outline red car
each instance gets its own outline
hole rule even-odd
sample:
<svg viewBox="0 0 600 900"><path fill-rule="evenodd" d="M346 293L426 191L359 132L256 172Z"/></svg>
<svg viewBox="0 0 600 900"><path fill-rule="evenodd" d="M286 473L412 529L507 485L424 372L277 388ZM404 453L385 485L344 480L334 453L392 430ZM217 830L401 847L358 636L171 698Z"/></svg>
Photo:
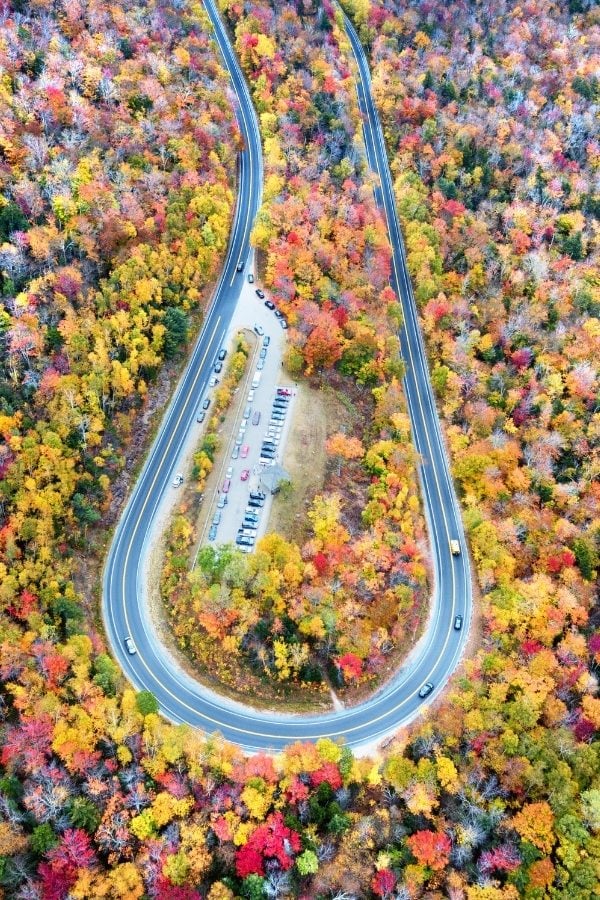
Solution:
<svg viewBox="0 0 600 900"><path fill-rule="evenodd" d="M222 490L223 493L228 493L230 488L231 483L231 479L230 478L226 478L223 483Z"/></svg>
<svg viewBox="0 0 600 900"><path fill-rule="evenodd" d="M284 396L288 397L292 396L293 392L291 388L283 387L279 387L277 390L277 394L280 396Z"/></svg>
<svg viewBox="0 0 600 900"><path fill-rule="evenodd" d="M249 477L249 469L242 469L240 477L242 481L247 481Z"/></svg>
<svg viewBox="0 0 600 900"><path fill-rule="evenodd" d="M240 454L241 458L247 458L249 451L249 445L245 444L241 446Z"/></svg>

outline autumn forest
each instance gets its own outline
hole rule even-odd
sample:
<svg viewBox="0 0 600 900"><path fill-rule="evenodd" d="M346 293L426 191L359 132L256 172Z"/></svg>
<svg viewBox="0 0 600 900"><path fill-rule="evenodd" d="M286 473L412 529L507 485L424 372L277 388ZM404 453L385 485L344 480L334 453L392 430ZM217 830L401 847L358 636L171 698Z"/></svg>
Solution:
<svg viewBox="0 0 600 900"><path fill-rule="evenodd" d="M437 900L592 900L600 893L600 617L596 603L600 553L598 360L600 353L600 8L589 0L344 0L368 56L427 358L473 567L475 608L467 651L444 691L413 723L364 756L329 738L250 756L220 737L166 722L152 693L133 689L111 652L100 614L101 572L109 539L204 317L226 256L236 199L240 137L233 91L203 3L189 0L0 0L0 898L20 900L220 900L274 898ZM263 690L281 710L283 697L311 705L335 695L351 705L386 683L426 627L432 583L431 550L418 480L398 337L403 308L390 286L391 248L366 158L353 61L339 6L332 0L218 0L217 5L250 89L264 149L264 191L251 238L260 281L287 319L284 373L309 390L343 398L352 425L332 429L325 444L325 475L307 504L303 536L269 532L247 556L230 545L205 545L190 568L195 523L184 505L169 523L159 585L169 637L201 680L203 671L242 701ZM204 492L218 448L216 429L245 367L248 346L238 340L194 461L194 492Z"/></svg>

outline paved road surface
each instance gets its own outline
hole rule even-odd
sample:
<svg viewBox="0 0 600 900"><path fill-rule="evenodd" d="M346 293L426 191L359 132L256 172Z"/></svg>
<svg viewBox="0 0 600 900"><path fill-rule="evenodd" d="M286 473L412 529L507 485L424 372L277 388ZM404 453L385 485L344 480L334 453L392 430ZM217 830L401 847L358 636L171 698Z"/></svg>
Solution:
<svg viewBox="0 0 600 900"><path fill-rule="evenodd" d="M174 722L186 722L209 732L218 731L247 750L280 749L296 739L313 740L326 736L343 739L352 747L359 748L385 736L417 716L425 703L437 695L457 665L467 634L472 602L469 564L459 512L446 459L406 264L379 120L371 97L368 64L350 23L347 27L360 75L357 86L360 105L365 115L364 133L370 167L380 175L381 186L375 196L386 216L394 257L392 284L401 299L406 323L401 336L402 353L408 366L405 384L415 443L423 461L420 472L431 544L435 578L432 613L427 631L407 666L388 685L363 705L335 713L296 716L259 712L211 694L180 670L156 638L144 612L141 587L147 535L163 492L168 490L185 435L194 422L196 407L233 312L245 273L236 273L237 260L247 256L249 230L259 205L262 176L259 134L247 89L212 1L205 2L239 102L239 120L248 147L241 157L239 203L228 257L211 312L143 470L117 529L105 568L103 600L104 619L112 649L132 682L155 693L163 713ZM139 652L130 657L123 646L126 634L134 637ZM426 702L418 696L419 688L428 680L436 686ZM449 539L457 537L463 550L459 557L450 555ZM464 616L464 630L455 632L452 621L458 612Z"/></svg>

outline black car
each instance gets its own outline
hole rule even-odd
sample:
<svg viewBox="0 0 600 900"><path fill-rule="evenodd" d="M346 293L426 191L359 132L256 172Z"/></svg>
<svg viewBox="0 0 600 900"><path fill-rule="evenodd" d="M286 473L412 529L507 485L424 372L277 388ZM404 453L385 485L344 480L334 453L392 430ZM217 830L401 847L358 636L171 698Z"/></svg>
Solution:
<svg viewBox="0 0 600 900"><path fill-rule="evenodd" d="M283 318L283 313L279 310L275 309L274 312L275 316L280 319Z"/></svg>
<svg viewBox="0 0 600 900"><path fill-rule="evenodd" d="M434 687L433 683L427 682L419 689L419 698L425 698L433 691Z"/></svg>
<svg viewBox="0 0 600 900"><path fill-rule="evenodd" d="M270 300L266 300L264 305L269 309L271 310L275 310L275 306L274 302ZM277 311L276 314L277 316Z"/></svg>
<svg viewBox="0 0 600 900"><path fill-rule="evenodd" d="M269 335L265 335L263 339L263 347L265 347L269 346L270 342L270 337Z"/></svg>
<svg viewBox="0 0 600 900"><path fill-rule="evenodd" d="M263 506L264 505L264 501L262 500L250 498L247 504L251 507L259 508Z"/></svg>
<svg viewBox="0 0 600 900"><path fill-rule="evenodd" d="M218 359L222 362L225 358L227 354L227 350L225 349L221 349L218 355Z"/></svg>
<svg viewBox="0 0 600 900"><path fill-rule="evenodd" d="M454 630L458 631L462 629L463 621L463 616L461 615L456 615L454 619Z"/></svg>
<svg viewBox="0 0 600 900"><path fill-rule="evenodd" d="M242 534L238 534L236 538L236 544L242 546L246 546L250 547L254 545L254 540L250 537Z"/></svg>
<svg viewBox="0 0 600 900"><path fill-rule="evenodd" d="M243 271L244 266L244 262L243 260L239 260L237 266L237 272L239 272Z"/></svg>
<svg viewBox="0 0 600 900"><path fill-rule="evenodd" d="M265 296L264 291L260 290L262 289L257 288L256 291L257 296L261 299L264 299Z"/></svg>
<svg viewBox="0 0 600 900"><path fill-rule="evenodd" d="M263 492L258 491L254 492L251 491L249 495L251 499L258 499L262 500L266 499L266 494Z"/></svg>
<svg viewBox="0 0 600 900"><path fill-rule="evenodd" d="M214 372L219 374L222 370L223 366L222 367L222 362L218 361L217 361L214 366Z"/></svg>
<svg viewBox="0 0 600 900"><path fill-rule="evenodd" d="M211 402L210 398L205 398L205 399L202 404L202 408L203 410L207 410L209 407Z"/></svg>
<svg viewBox="0 0 600 900"><path fill-rule="evenodd" d="M247 521L253 523L254 525L258 524L259 520L260 520L258 515L256 513L252 513L246 512L244 517L244 521Z"/></svg>

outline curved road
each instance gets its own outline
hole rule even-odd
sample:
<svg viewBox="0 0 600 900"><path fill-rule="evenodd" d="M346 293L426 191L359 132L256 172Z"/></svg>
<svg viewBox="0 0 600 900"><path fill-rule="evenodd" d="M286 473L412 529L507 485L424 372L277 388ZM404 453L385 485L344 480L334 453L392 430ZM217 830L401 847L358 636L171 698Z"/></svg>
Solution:
<svg viewBox="0 0 600 900"><path fill-rule="evenodd" d="M238 202L228 256L213 304L187 368L114 535L104 572L103 611L109 641L128 678L138 687L153 691L165 716L175 722L184 722L208 732L217 732L247 750L280 749L295 740L314 740L325 736L342 739L356 749L383 738L418 715L424 704L437 695L455 668L467 637L472 603L470 571L459 510L446 459L409 277L380 124L371 96L368 63L351 23L345 22L359 74L357 85L360 106L364 116L364 135L369 165L379 177L376 199L386 217L393 253L392 286L402 300L405 322L401 335L401 351L407 365L405 386L416 448L421 456L420 477L434 563L434 592L429 625L405 670L401 669L392 681L364 704L335 713L295 716L256 711L210 693L179 669L153 632L141 601L145 544L163 492L168 489L185 436L194 421L198 400L211 373L213 362L234 310L245 274L236 272L237 261L248 256L248 234L260 202L262 182L260 137L248 90L212 0L204 2L239 102L238 117L247 148L241 155ZM426 702L418 698L419 687L428 680L436 686ZM126 634L134 637L139 653L128 656L123 641ZM462 555L451 556L449 539L460 540ZM455 614L464 615L463 631L452 628Z"/></svg>

